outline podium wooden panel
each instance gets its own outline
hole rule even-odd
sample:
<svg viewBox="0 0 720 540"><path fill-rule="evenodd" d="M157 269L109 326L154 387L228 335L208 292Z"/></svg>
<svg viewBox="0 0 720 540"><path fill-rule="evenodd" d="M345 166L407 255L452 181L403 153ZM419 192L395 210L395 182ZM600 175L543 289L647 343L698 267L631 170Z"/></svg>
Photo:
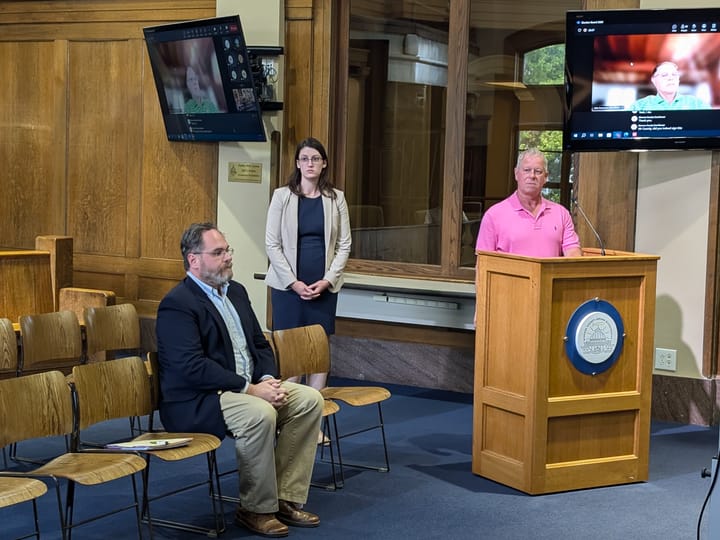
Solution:
<svg viewBox="0 0 720 540"><path fill-rule="evenodd" d="M479 251L477 259L477 303L472 472L530 494L538 494L643 481L648 479L648 462L657 256L607 250L604 257L596 250L586 249L582 258L534 258ZM625 326L624 349L613 366L603 373L588 375L576 370L564 351L567 323L577 307L594 297L609 302L618 310Z"/></svg>

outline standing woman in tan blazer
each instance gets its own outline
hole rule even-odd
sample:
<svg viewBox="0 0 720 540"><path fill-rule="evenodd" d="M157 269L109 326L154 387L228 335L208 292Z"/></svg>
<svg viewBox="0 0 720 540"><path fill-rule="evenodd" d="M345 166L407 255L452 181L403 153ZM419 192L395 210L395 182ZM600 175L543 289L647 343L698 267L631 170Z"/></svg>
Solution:
<svg viewBox="0 0 720 540"><path fill-rule="evenodd" d="M350 253L351 235L347 204L343 192L335 189L329 177L327 153L322 144L314 138L307 138L298 145L295 154L295 170L284 187L275 190L268 211L265 242L270 265L264 282L271 287L273 330L284 329L321 323L328 335L335 333L337 294L343 284L343 272ZM326 386L327 373L307 374L307 384L318 390Z"/></svg>

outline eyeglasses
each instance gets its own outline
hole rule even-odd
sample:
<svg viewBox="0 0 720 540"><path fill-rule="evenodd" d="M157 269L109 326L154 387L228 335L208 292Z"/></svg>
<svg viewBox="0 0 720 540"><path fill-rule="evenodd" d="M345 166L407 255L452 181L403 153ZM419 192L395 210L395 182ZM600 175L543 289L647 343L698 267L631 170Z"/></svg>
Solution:
<svg viewBox="0 0 720 540"><path fill-rule="evenodd" d="M681 73L677 72L660 72L662 73L657 73L653 76L663 79L675 78L679 78Z"/></svg>
<svg viewBox="0 0 720 540"><path fill-rule="evenodd" d="M234 248L230 247L225 248L219 248L211 251L191 252L197 254L204 254L212 256L210 257L218 258L223 256L227 254L227 255L232 256L234 252Z"/></svg>
<svg viewBox="0 0 720 540"><path fill-rule="evenodd" d="M537 168L533 168L525 167L527 168L522 168L521 170L525 175L529 175L533 172L536 176L540 176L545 174L545 170Z"/></svg>
<svg viewBox="0 0 720 540"><path fill-rule="evenodd" d="M315 164L320 162L324 160L323 159L320 155L315 155L311 157L307 156L302 156L298 159L302 164L306 164L311 161L311 162Z"/></svg>

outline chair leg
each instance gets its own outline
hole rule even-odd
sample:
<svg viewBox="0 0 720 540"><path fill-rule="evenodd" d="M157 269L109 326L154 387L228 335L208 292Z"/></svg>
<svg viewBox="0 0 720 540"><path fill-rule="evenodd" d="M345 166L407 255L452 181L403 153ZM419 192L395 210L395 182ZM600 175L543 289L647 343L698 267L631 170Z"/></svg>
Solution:
<svg viewBox="0 0 720 540"><path fill-rule="evenodd" d="M150 514L149 501L149 480L150 456L146 454L144 457L146 461L146 466L142 473L142 501L140 515L142 521L148 524L149 529L152 530L152 518Z"/></svg>
<svg viewBox="0 0 720 540"><path fill-rule="evenodd" d="M337 436L338 442L338 450L340 445L340 440L355 435L376 429L380 430L382 439L385 465L383 466L376 466L358 463L349 462L345 462L344 466L355 468L370 470L374 470L380 472L389 472L390 468L388 451L384 426L381 403L377 402L378 414L378 424L376 425L354 431Z"/></svg>
<svg viewBox="0 0 720 540"><path fill-rule="evenodd" d="M138 538L142 540L143 537L142 532L142 526L141 511L139 502L138 498L136 478L134 473L131 477L134 501L134 505L136 517L136 521L138 532ZM150 522L148 525L148 531L150 540L153 540L152 524ZM145 485L143 482L143 486Z"/></svg>
<svg viewBox="0 0 720 540"><path fill-rule="evenodd" d="M29 501L32 505L33 511L34 531L23 536L17 537L16 536L15 540L24 540L32 537L36 539L36 540L40 540L39 517L37 503L37 499L33 499Z"/></svg>
<svg viewBox="0 0 720 540"><path fill-rule="evenodd" d="M74 501L75 486L75 482L68 480L66 496L65 515L65 524L67 528L67 540L71 540L72 536Z"/></svg>
<svg viewBox="0 0 720 540"><path fill-rule="evenodd" d="M323 421L323 435L329 440L328 449L330 454L330 458L329 462L331 467L332 483L327 484L323 484L315 482L311 482L311 486L322 488L329 490L336 490L344 487L344 476L342 470L342 461L339 444L337 437L337 425L335 415L332 415L333 424L331 428L329 417L325 417ZM320 459L324 461L324 445L320 453ZM338 463L336 463L335 456L335 451L333 448L333 443L337 451L338 459ZM338 469L340 476L340 481L338 481Z"/></svg>
<svg viewBox="0 0 720 540"><path fill-rule="evenodd" d="M324 424L323 436L328 438L330 442L328 448L330 456L330 460L332 479L332 489L337 491L338 487L337 476L335 458L335 452L333 446L333 439L330 428L328 418L326 418ZM337 441L335 441L335 446L337 445ZM321 451L321 457L323 452Z"/></svg>
<svg viewBox="0 0 720 540"><path fill-rule="evenodd" d="M333 415L332 419L333 423L331 428L329 420L327 420L326 428L328 437L330 438L330 443L329 447L330 455L331 467L334 489L338 489L344 487L344 478L341 453L337 434L338 434L336 417ZM336 471L336 466L333 448L333 442L334 440L338 459L338 467L340 478L339 483Z"/></svg>
<svg viewBox="0 0 720 540"><path fill-rule="evenodd" d="M39 519L37 504L37 500L33 498L32 502L35 531L34 535L36 539L36 540L40 540Z"/></svg>
<svg viewBox="0 0 720 540"><path fill-rule="evenodd" d="M62 498L60 484L58 479L53 477L52 479L54 483L57 503L58 505L58 512L60 524L61 536L62 540L67 540L67 528L65 519L65 515L63 509Z"/></svg>
<svg viewBox="0 0 720 540"><path fill-rule="evenodd" d="M215 494L215 498L220 498L222 501L227 502L239 504L240 502L240 498L228 495ZM236 469L232 469L222 473L218 473L218 479L220 478L226 476L233 474L237 475L238 473ZM219 485L220 481L218 480L218 485Z"/></svg>
<svg viewBox="0 0 720 540"><path fill-rule="evenodd" d="M72 532L74 528L103 518L114 514L128 510L134 507L136 514L136 519L138 530L138 538L142 540L142 525L136 481L136 474L130 474L130 479L132 484L133 498L133 504L129 504L119 508L83 519L77 522L74 521L74 500L76 488L76 482L68 479L67 483L65 499L65 503L63 506L63 500L60 479L54 476L47 476L54 482L56 495L62 540L72 540ZM152 529L150 529L150 540L153 539Z"/></svg>
<svg viewBox="0 0 720 540"><path fill-rule="evenodd" d="M383 418L381 405L382 404L378 403L378 415L380 423L380 428L382 437L384 453L385 463L385 471L380 472L390 472L390 467L388 451L385 432L384 427L384 420Z"/></svg>
<svg viewBox="0 0 720 540"><path fill-rule="evenodd" d="M212 506L212 510L215 517L216 530L219 534L225 531L226 526L223 505L223 499L217 462L217 457L215 452L207 454L209 484L211 493L210 495ZM216 506L216 500L219 507L219 512Z"/></svg>
<svg viewBox="0 0 720 540"><path fill-rule="evenodd" d="M219 493L214 496L225 502L229 502L235 504L240 504L240 500L239 497L228 495L223 495ZM237 468L234 468L227 471L220 473L218 471L218 478L217 485L220 486L220 478L230 475L237 475L238 473ZM228 437L234 438L230 432L228 432Z"/></svg>
<svg viewBox="0 0 720 540"><path fill-rule="evenodd" d="M211 538L217 538L219 534L225 531L226 526L222 501L221 489L219 483L219 475L217 471L217 460L215 451L208 454L208 480L179 488L163 494L150 497L148 492L149 462L144 472L146 478L144 485L142 520L150 525L206 535ZM152 518L150 514L150 501L159 499L200 486L206 483L209 485L213 517L215 522L215 528L211 529L171 520ZM219 499L219 509L214 503ZM217 496L215 492L217 488Z"/></svg>

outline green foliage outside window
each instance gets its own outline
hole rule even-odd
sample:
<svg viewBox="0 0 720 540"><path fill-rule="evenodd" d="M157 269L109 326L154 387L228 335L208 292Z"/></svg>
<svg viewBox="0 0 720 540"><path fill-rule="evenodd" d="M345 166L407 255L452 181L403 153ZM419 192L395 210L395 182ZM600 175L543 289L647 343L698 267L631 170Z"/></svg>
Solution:
<svg viewBox="0 0 720 540"><path fill-rule="evenodd" d="M543 196L556 202L560 202L560 191L559 186L562 175L562 132L558 130L521 130L519 133L519 150L521 151L534 147L544 152L548 160L548 169L549 175L548 182L543 192Z"/></svg>
<svg viewBox="0 0 720 540"><path fill-rule="evenodd" d="M520 151L533 147L538 148L546 154L548 160L549 180L542 194L547 198L556 202L560 202L560 184L562 177L562 132L558 130L520 130L519 135L518 146ZM527 85L562 85L564 81L564 57L565 51L564 44L555 44L527 52L523 58L523 83Z"/></svg>
<svg viewBox="0 0 720 540"><path fill-rule="evenodd" d="M560 85L564 84L564 62L565 48L564 44L555 44L528 52L524 56L523 83L527 85Z"/></svg>

